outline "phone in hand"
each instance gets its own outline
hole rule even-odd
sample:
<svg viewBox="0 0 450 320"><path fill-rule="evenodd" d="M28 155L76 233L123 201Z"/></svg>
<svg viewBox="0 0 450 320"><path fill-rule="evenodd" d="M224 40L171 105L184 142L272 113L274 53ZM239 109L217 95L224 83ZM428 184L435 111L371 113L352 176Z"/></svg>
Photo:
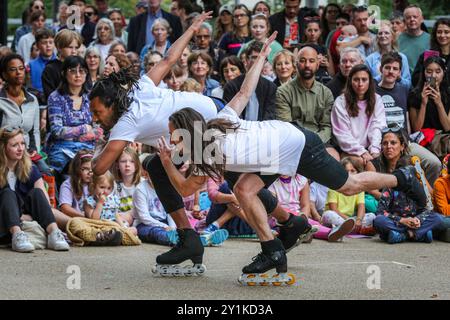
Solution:
<svg viewBox="0 0 450 320"><path fill-rule="evenodd" d="M427 77L427 84L434 89L436 89L436 78L434 77Z"/></svg>

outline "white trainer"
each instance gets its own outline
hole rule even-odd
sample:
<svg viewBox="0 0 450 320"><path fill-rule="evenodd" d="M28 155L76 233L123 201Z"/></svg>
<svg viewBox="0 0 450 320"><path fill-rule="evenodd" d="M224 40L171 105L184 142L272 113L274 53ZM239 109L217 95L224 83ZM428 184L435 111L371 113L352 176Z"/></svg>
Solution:
<svg viewBox="0 0 450 320"><path fill-rule="evenodd" d="M27 234L25 232L21 231L14 234L13 233L12 240L12 249L13 251L22 252L32 252L36 249L30 241Z"/></svg>
<svg viewBox="0 0 450 320"><path fill-rule="evenodd" d="M52 232L52 233L48 235L47 248L50 249L57 251L68 251L70 247L65 238L62 232L58 229L57 229Z"/></svg>

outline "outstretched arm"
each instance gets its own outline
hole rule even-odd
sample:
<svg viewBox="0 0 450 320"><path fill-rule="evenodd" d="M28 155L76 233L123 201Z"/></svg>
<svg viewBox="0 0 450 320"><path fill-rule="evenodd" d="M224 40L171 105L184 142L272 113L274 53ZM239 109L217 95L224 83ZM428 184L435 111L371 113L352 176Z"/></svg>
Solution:
<svg viewBox="0 0 450 320"><path fill-rule="evenodd" d="M95 156L93 160L92 167L94 174L98 175L102 175L111 168L113 164L120 156L128 143L128 141L120 140L114 140L108 142L99 155Z"/></svg>
<svg viewBox="0 0 450 320"><path fill-rule="evenodd" d="M265 43L257 59L251 68L246 75L243 83L239 91L228 104L228 106L235 110L238 115L242 113L250 98L252 93L255 90L265 62L267 57L271 51L270 46L275 39L277 34L275 31Z"/></svg>
<svg viewBox="0 0 450 320"><path fill-rule="evenodd" d="M212 11L208 12L204 12L195 18L192 24L184 33L169 49L166 56L153 68L147 74L152 81L156 84L157 86L174 64L175 64L182 54L183 50L187 47L191 39L199 29L202 23L211 18L212 18Z"/></svg>

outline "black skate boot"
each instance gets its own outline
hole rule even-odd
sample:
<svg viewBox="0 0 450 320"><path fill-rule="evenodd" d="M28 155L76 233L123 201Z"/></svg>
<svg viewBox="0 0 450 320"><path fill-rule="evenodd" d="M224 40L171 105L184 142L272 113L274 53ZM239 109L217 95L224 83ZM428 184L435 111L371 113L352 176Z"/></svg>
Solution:
<svg viewBox="0 0 450 320"><path fill-rule="evenodd" d="M306 216L296 216L291 213L289 219L285 222L281 224L278 224L279 228L279 232L278 239L280 239L286 252L288 252L301 243L314 233L313 231L318 231L312 227L308 222Z"/></svg>
<svg viewBox="0 0 450 320"><path fill-rule="evenodd" d="M427 185L423 186L421 185L417 176L419 174L416 170L414 166L407 166L396 169L392 172L396 176L398 183L397 187L394 188L395 190L403 192L416 203L418 212L426 210L427 204L427 196L424 188L427 188Z"/></svg>
<svg viewBox="0 0 450 320"><path fill-rule="evenodd" d="M291 274L286 274L287 270L287 260L286 253L280 240L278 239L271 240L261 243L262 252L252 259L254 261L242 269L243 273L238 281L242 284L251 286L254 285L267 285L271 284L276 285L287 284L289 285L295 283L295 277ZM275 268L277 273L271 277L264 272L266 272Z"/></svg>
<svg viewBox="0 0 450 320"><path fill-rule="evenodd" d="M177 229L179 240L175 247L163 254L157 256L156 261L157 263L153 269L152 268L153 273L165 276L184 276L199 275L203 274L206 270L205 266L202 264L204 249L199 235L192 229ZM177 265L187 260L191 260L194 265L192 266L186 266L184 267Z"/></svg>

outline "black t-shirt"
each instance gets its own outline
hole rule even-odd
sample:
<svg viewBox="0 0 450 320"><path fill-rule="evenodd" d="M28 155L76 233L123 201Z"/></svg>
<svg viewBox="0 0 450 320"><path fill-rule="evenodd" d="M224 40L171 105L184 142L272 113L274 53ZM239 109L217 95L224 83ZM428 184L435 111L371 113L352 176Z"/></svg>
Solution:
<svg viewBox="0 0 450 320"><path fill-rule="evenodd" d="M425 116L424 123L422 128L428 128L445 131L439 119L438 107L430 97L426 106ZM421 90L415 88L409 93L408 98L408 108L414 108L420 111L421 102L422 98L421 95ZM444 97L446 91L442 89L441 85L441 96L444 101L449 101L449 97ZM450 110L450 104L443 103L445 110L446 114L448 114Z"/></svg>
<svg viewBox="0 0 450 320"><path fill-rule="evenodd" d="M376 85L376 93L380 95L382 99L385 109L386 121L388 125L392 123L396 123L403 128L407 128L407 107L408 89L404 86L400 84L396 83L394 88L390 89L384 88L379 86L379 84Z"/></svg>
<svg viewBox="0 0 450 320"><path fill-rule="evenodd" d="M325 85L331 90L334 98L335 99L342 94L345 88L346 80L346 78L339 72L333 77L334 78Z"/></svg>

